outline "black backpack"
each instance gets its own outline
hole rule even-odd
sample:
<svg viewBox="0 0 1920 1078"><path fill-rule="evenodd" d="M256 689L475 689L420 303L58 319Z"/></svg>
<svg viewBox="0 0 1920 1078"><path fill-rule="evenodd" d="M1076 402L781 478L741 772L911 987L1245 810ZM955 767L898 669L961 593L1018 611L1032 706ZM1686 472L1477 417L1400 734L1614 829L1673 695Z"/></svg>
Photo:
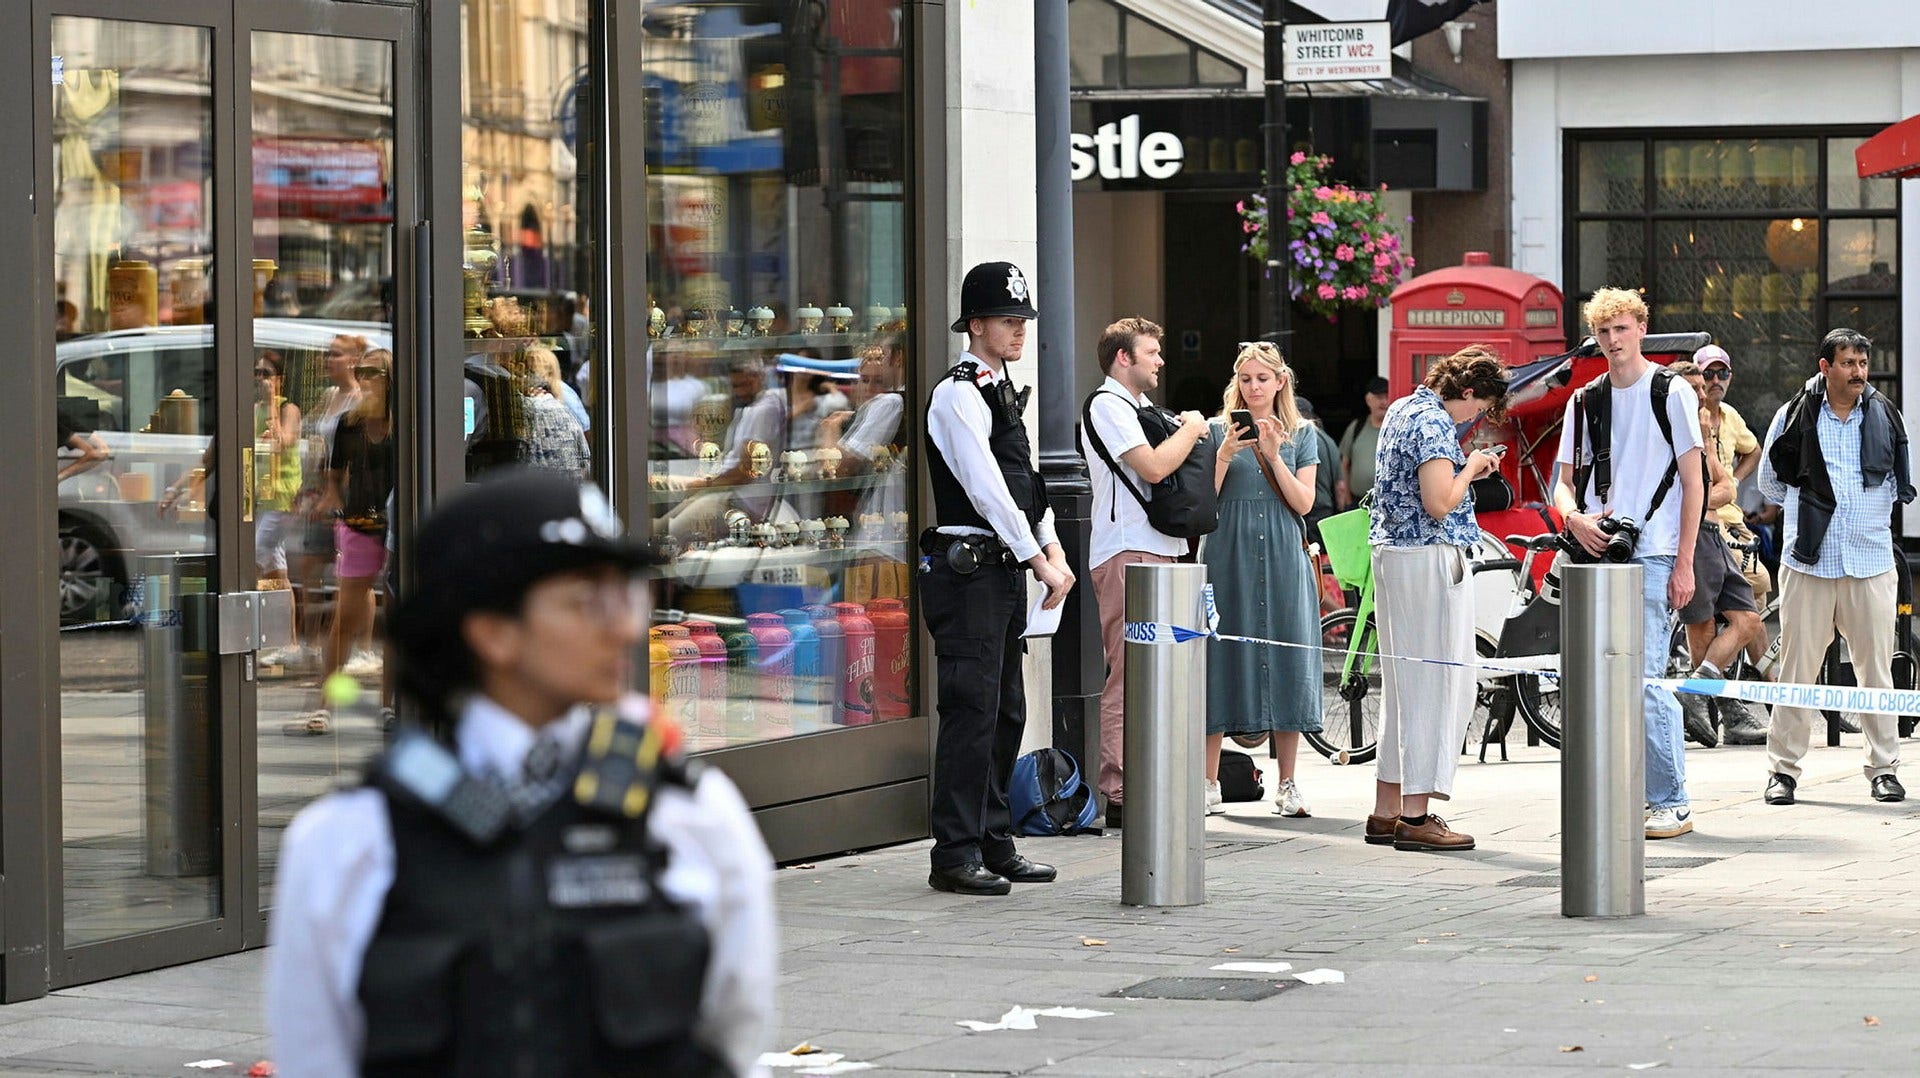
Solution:
<svg viewBox="0 0 1920 1078"><path fill-rule="evenodd" d="M1611 386L1608 372L1603 371L1574 394L1575 441L1573 455L1574 499L1584 512L1588 482L1591 477L1595 495L1604 506L1611 488L1612 472L1611 439ZM1662 505L1678 477L1678 460L1667 403L1674 375L1664 367L1656 367L1650 391L1650 403L1656 425L1663 435L1673 458L1655 489L1646 514L1650 520ZM1583 464L1579 436L1582 427L1591 456ZM1703 487L1712 485L1703 453L1702 462Z"/></svg>
<svg viewBox="0 0 1920 1078"><path fill-rule="evenodd" d="M1262 772L1250 755L1224 749L1219 756L1218 778L1223 802L1250 802L1263 800L1265 793Z"/></svg>
<svg viewBox="0 0 1920 1078"><path fill-rule="evenodd" d="M1151 485L1151 500L1127 478L1101 440L1090 418L1093 399L1104 391L1134 407L1148 444L1157 447L1179 427L1177 415L1153 405L1141 407L1122 395L1103 389L1089 395L1083 406L1083 430L1100 459L1108 466L1116 480L1141 504L1152 528L1172 538L1198 539L1218 528L1217 494L1213 480L1214 467L1210 452L1206 451L1207 438L1198 440L1188 455L1167 477Z"/></svg>

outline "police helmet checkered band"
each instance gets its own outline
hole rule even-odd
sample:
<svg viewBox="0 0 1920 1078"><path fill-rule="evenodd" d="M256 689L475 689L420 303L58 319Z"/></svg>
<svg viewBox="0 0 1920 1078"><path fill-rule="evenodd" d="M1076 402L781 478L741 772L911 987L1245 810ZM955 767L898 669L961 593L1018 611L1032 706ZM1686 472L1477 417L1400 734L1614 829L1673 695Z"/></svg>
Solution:
<svg viewBox="0 0 1920 1078"><path fill-rule="evenodd" d="M1032 302L1032 283L1017 266L1009 262L1000 261L978 264L967 272L961 291L960 315L950 327L954 333L966 333L969 319L1010 316L1031 320L1039 316Z"/></svg>

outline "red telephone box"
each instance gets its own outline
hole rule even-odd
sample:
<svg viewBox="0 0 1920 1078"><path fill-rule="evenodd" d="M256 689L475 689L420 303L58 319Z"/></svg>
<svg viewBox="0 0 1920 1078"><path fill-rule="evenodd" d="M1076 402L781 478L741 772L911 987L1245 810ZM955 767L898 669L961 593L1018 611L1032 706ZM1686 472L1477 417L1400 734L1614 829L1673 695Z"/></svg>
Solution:
<svg viewBox="0 0 1920 1078"><path fill-rule="evenodd" d="M1564 302L1561 291L1548 280L1492 264L1488 252L1469 251L1460 265L1418 275L1401 284L1392 294L1393 320L1390 339L1390 393L1396 398L1413 391L1433 361L1476 343L1491 346L1511 367L1567 351L1563 318Z"/></svg>

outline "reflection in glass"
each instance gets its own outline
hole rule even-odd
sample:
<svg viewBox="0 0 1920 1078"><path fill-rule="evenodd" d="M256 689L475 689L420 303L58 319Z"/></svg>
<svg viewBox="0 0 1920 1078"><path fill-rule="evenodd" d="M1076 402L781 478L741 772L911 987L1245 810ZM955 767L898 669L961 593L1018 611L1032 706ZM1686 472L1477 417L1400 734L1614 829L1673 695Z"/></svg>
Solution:
<svg viewBox="0 0 1920 1078"><path fill-rule="evenodd" d="M1590 221L1579 224L1579 257L1578 292L1589 293L1602 287L1638 288L1644 284L1644 225L1639 221Z"/></svg>
<svg viewBox="0 0 1920 1078"><path fill-rule="evenodd" d="M739 4L676 4L649 18L643 59L648 92L649 306L657 310L650 371L654 442L649 457L653 536L674 556L661 581L651 648L654 695L688 727L694 747L707 748L903 718L908 714L909 458L904 190L905 112L898 0L856 0L822 9L804 5L764 22L745 22Z"/></svg>
<svg viewBox="0 0 1920 1078"><path fill-rule="evenodd" d="M463 19L465 100L463 162L465 349L465 425L468 475L507 465L528 465L578 475L591 474L595 457L605 460L606 431L592 422L604 379L593 363L594 319L601 302L593 296L594 146L599 125L587 61L589 0L466 0Z"/></svg>
<svg viewBox="0 0 1920 1078"><path fill-rule="evenodd" d="M1828 232L1828 278L1831 290L1849 292L1892 292L1898 289L1898 222L1892 218L1875 219L1838 219L1830 222Z"/></svg>
<svg viewBox="0 0 1920 1078"><path fill-rule="evenodd" d="M62 896L65 944L71 946L218 918L221 861L216 662L205 634L208 595L216 582L211 437L215 424L213 335L202 314L213 273L210 33L197 28L60 17L52 19L52 49L65 63L53 93L52 133L55 294L56 447L48 469L59 477Z"/></svg>
<svg viewBox="0 0 1920 1078"><path fill-rule="evenodd" d="M329 36L257 32L252 37L253 373L252 501L255 564L261 589L291 587L296 601L296 642L258 655L258 777L261 905L269 906L281 834L299 808L349 778L380 745L391 689L373 631L393 542L397 430L393 401L394 234L393 57L390 43ZM338 670L362 685L361 704L338 711L322 698L320 684Z"/></svg>
<svg viewBox="0 0 1920 1078"><path fill-rule="evenodd" d="M1831 138L1827 140L1827 203L1830 208L1840 210L1893 210L1897 208L1898 180L1891 178L1863 179L1859 177L1855 153L1867 139L1862 136Z"/></svg>
<svg viewBox="0 0 1920 1078"><path fill-rule="evenodd" d="M1644 155L1645 142L1594 142L1582 142L1578 149L1578 209L1583 212L1642 212L1646 204Z"/></svg>

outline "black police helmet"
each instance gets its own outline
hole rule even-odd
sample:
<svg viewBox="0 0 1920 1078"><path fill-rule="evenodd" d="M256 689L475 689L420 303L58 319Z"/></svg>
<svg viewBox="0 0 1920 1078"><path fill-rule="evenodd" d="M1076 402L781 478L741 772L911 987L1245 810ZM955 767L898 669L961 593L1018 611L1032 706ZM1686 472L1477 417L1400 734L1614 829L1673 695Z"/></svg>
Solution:
<svg viewBox="0 0 1920 1078"><path fill-rule="evenodd" d="M965 276L961 292L961 315L950 327L954 333L967 333L967 322L973 318L1008 316L1034 319L1040 316L1031 301L1030 283L1020 269L1011 262L986 262L975 266Z"/></svg>
<svg viewBox="0 0 1920 1078"><path fill-rule="evenodd" d="M646 543L627 537L599 489L556 472L518 469L493 474L445 499L429 513L415 534L416 555L412 582L389 617L389 635L401 658L403 682L428 705L442 704L473 675L458 626L465 615L478 611L515 611L531 586L557 573L608 566L637 570L661 561Z"/></svg>

